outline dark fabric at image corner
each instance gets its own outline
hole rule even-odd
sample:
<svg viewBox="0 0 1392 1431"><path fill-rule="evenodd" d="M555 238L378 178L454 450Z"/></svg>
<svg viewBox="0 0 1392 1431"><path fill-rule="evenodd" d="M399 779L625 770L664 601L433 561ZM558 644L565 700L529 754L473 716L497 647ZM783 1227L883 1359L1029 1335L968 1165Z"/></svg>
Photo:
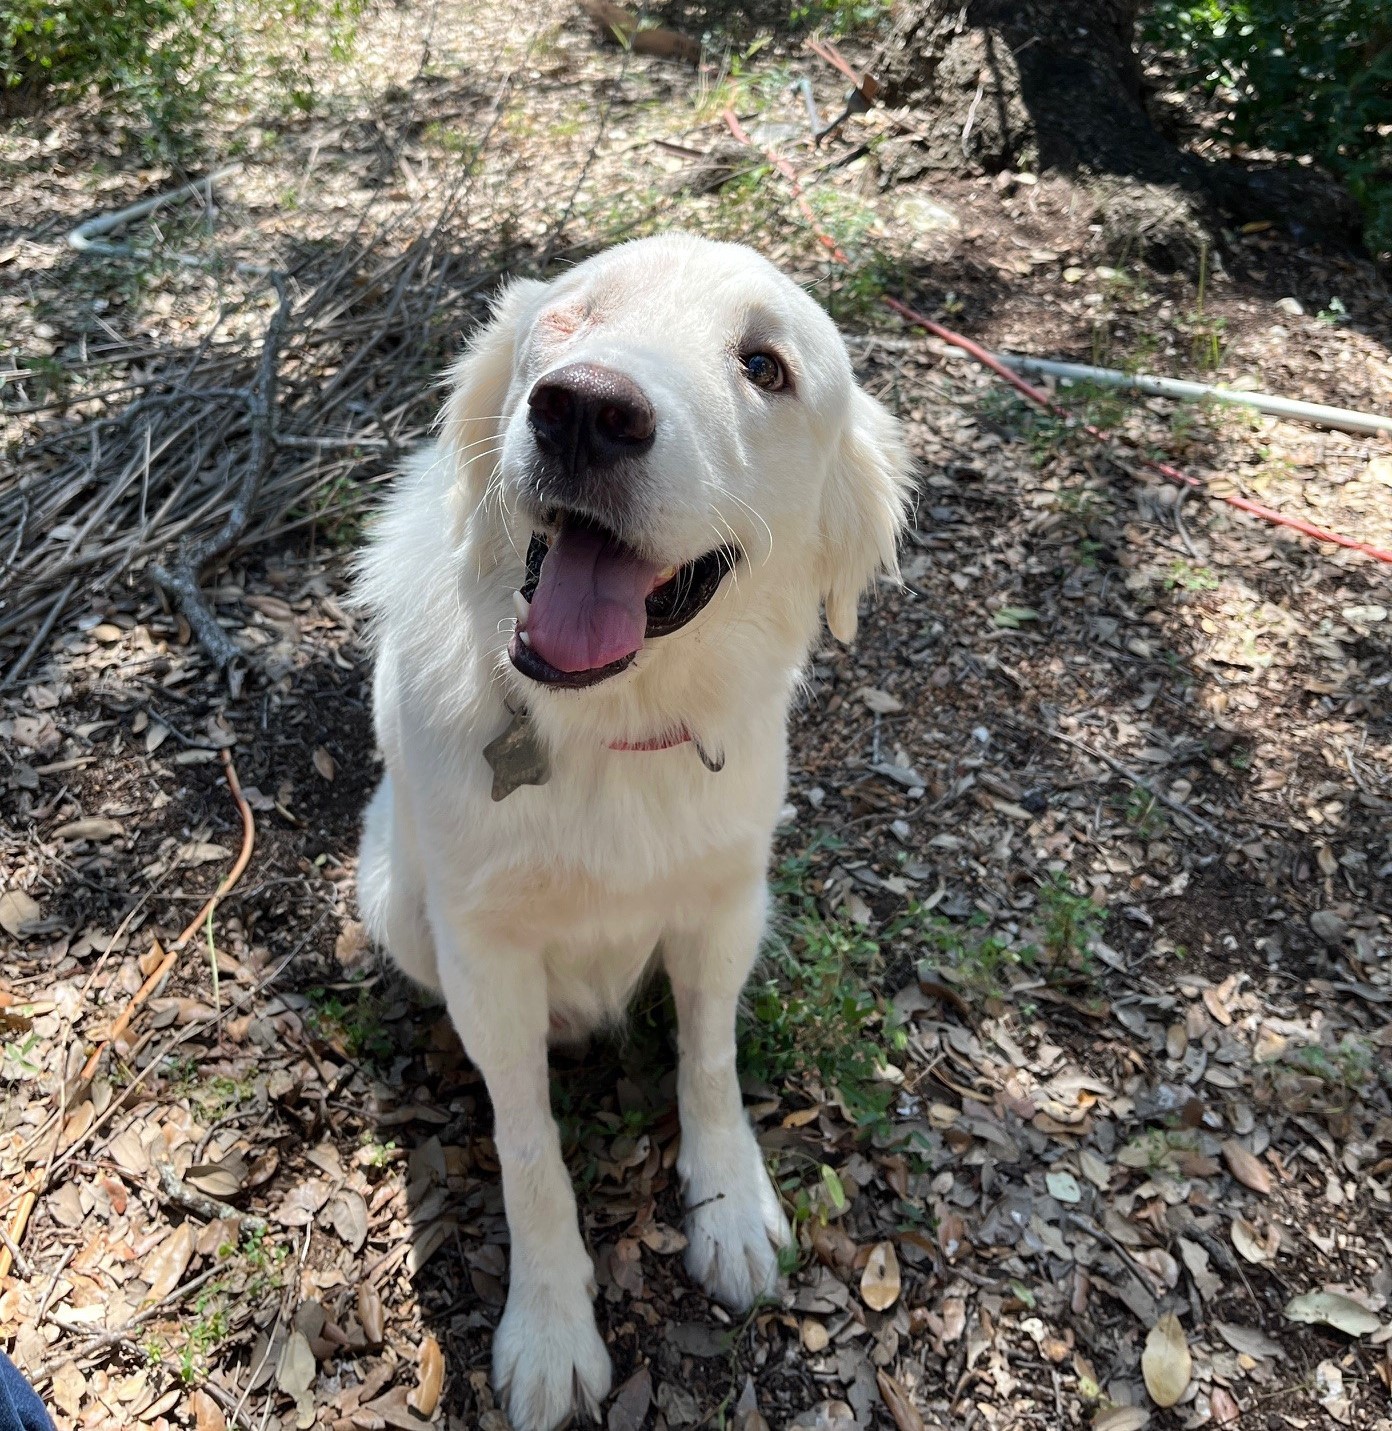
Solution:
<svg viewBox="0 0 1392 1431"><path fill-rule="evenodd" d="M4 1353L0 1352L0 1431L54 1431L53 1424L37 1395L26 1379Z"/></svg>

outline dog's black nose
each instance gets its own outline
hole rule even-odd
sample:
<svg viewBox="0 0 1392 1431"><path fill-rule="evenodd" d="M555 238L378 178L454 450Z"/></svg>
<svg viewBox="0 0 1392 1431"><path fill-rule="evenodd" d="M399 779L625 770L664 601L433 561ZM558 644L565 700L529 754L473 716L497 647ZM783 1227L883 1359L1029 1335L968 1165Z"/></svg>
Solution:
<svg viewBox="0 0 1392 1431"><path fill-rule="evenodd" d="M559 459L572 471L611 466L623 458L639 456L653 445L656 422L653 406L636 382L619 371L595 364L574 363L540 378L529 394L529 422L540 450Z"/></svg>

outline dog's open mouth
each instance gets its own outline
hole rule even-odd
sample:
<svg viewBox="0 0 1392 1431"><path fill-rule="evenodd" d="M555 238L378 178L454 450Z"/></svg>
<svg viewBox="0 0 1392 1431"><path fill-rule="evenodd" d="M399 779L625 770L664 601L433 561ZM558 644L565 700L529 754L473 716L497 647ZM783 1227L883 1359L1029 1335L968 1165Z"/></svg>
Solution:
<svg viewBox="0 0 1392 1431"><path fill-rule="evenodd" d="M632 662L647 638L669 634L688 623L709 603L727 572L738 563L739 551L723 545L684 565L665 567L640 555L613 533L586 518L563 515L553 525L554 535L534 533L528 550L526 580L516 597L518 625L507 651L516 670L539 683L564 688L588 687L619 673Z"/></svg>

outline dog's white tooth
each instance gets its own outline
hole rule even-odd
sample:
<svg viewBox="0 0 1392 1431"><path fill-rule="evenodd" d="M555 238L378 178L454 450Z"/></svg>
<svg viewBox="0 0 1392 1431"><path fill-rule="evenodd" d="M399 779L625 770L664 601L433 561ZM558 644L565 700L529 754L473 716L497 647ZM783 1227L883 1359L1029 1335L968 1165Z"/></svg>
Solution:
<svg viewBox="0 0 1392 1431"><path fill-rule="evenodd" d="M530 601L519 591L514 591L512 597L514 608L519 625L527 620L530 609Z"/></svg>
<svg viewBox="0 0 1392 1431"><path fill-rule="evenodd" d="M527 631L518 629L517 634L522 644L529 647L531 646L531 638Z"/></svg>
<svg viewBox="0 0 1392 1431"><path fill-rule="evenodd" d="M658 573L658 583L662 584L670 580L675 576L678 568L674 565L670 565Z"/></svg>

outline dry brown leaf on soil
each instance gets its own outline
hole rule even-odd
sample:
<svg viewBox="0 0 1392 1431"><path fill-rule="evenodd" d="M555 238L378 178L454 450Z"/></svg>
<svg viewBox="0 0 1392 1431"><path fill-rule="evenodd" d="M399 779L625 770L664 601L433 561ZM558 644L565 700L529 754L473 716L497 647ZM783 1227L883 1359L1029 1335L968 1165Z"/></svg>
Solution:
<svg viewBox="0 0 1392 1431"><path fill-rule="evenodd" d="M1126 1406L1110 1407L1098 1413L1092 1425L1092 1431L1142 1431L1149 1423L1150 1417L1149 1413L1144 1407Z"/></svg>
<svg viewBox="0 0 1392 1431"><path fill-rule="evenodd" d="M860 1281L861 1295L867 1306L877 1311L884 1311L891 1307L899 1297L901 1286L900 1271L896 1252L891 1242L884 1241L873 1246Z"/></svg>
<svg viewBox="0 0 1392 1431"><path fill-rule="evenodd" d="M1288 1320L1308 1324L1326 1324L1357 1338L1377 1332L1381 1325L1379 1317L1353 1298L1338 1292L1319 1291L1302 1294L1291 1299L1283 1311Z"/></svg>
<svg viewBox="0 0 1392 1431"><path fill-rule="evenodd" d="M366 1204L361 1195L354 1190L345 1188L335 1194L327 1209L328 1218L337 1234L354 1253L359 1252L366 1241L368 1229L368 1216Z"/></svg>
<svg viewBox="0 0 1392 1431"><path fill-rule="evenodd" d="M186 1221L159 1243L146 1261L143 1272L144 1279L150 1286L144 1303L149 1304L161 1302L175 1289L186 1270L194 1252L194 1237L192 1225Z"/></svg>
<svg viewBox="0 0 1392 1431"><path fill-rule="evenodd" d="M301 1331L296 1330L291 1332L284 1345L275 1372L277 1387L295 1401L297 1412L297 1426L304 1431L314 1423L314 1405L311 1390L316 1377L316 1365L314 1355L307 1339Z"/></svg>
<svg viewBox="0 0 1392 1431"><path fill-rule="evenodd" d="M1222 1152L1232 1175L1245 1186L1262 1195L1268 1195L1272 1188L1271 1176L1264 1165L1239 1141L1229 1138L1222 1143Z"/></svg>
<svg viewBox="0 0 1392 1431"><path fill-rule="evenodd" d="M891 694L878 688L864 687L856 693L870 711L879 714L894 714L903 710L903 702Z"/></svg>
<svg viewBox="0 0 1392 1431"><path fill-rule="evenodd" d="M443 1383L444 1369L443 1355L437 1340L433 1335L427 1334L421 1342L418 1352L418 1383L407 1399L410 1406L424 1417L430 1418L439 1404Z"/></svg>
<svg viewBox="0 0 1392 1431"><path fill-rule="evenodd" d="M881 1396L899 1431L925 1431L925 1424L905 1388L886 1372L882 1370L877 1373L877 1382Z"/></svg>
<svg viewBox="0 0 1392 1431"><path fill-rule="evenodd" d="M1239 1420L1242 1413L1238 1403L1226 1389L1220 1386L1214 1386L1210 1394L1210 1407L1215 1425L1223 1426L1229 1425Z"/></svg>
<svg viewBox="0 0 1392 1431"><path fill-rule="evenodd" d="M95 842L102 842L121 836L124 831L123 825L118 820L102 817L87 817L64 823L52 832L52 838L77 841L84 840Z"/></svg>
<svg viewBox="0 0 1392 1431"><path fill-rule="evenodd" d="M79 1413L82 1399L88 1389L86 1379L73 1361L67 1361L53 1375L50 1392L53 1400L68 1417L76 1418Z"/></svg>
<svg viewBox="0 0 1392 1431"><path fill-rule="evenodd" d="M1334 1360L1325 1360L1317 1366L1315 1376L1315 1393L1317 1401L1340 1424L1349 1424L1351 1417L1351 1404L1345 1389L1342 1370Z"/></svg>
<svg viewBox="0 0 1392 1431"><path fill-rule="evenodd" d="M1162 1408L1174 1406L1182 1397L1188 1385L1192 1369L1192 1359L1183 1327L1173 1313L1168 1313L1157 1321L1148 1334L1141 1360L1142 1372L1147 1389L1153 1401Z"/></svg>
<svg viewBox="0 0 1392 1431"><path fill-rule="evenodd" d="M190 1167L181 1181L210 1197L225 1201L235 1197L242 1191L245 1183L246 1167L245 1161L235 1155L216 1163L206 1163Z"/></svg>
<svg viewBox="0 0 1392 1431"><path fill-rule="evenodd" d="M381 1296L371 1283L364 1282L359 1285L357 1296L357 1308L358 1318L369 1346L376 1347L382 1345L384 1333L384 1308Z"/></svg>
<svg viewBox="0 0 1392 1431"><path fill-rule="evenodd" d="M0 895L0 925L12 938L19 939L24 929L40 920L41 916L40 906L26 891L11 888Z"/></svg>
<svg viewBox="0 0 1392 1431"><path fill-rule="evenodd" d="M208 1393L200 1389L191 1394L191 1408L195 1417L196 1431L227 1431L226 1419L221 1409Z"/></svg>
<svg viewBox="0 0 1392 1431"><path fill-rule="evenodd" d="M1273 1259L1280 1247L1281 1241L1279 1230L1269 1226L1264 1234L1259 1232L1256 1226L1239 1215L1234 1218L1231 1227L1231 1238L1236 1249L1245 1260L1254 1264L1261 1264Z"/></svg>
<svg viewBox="0 0 1392 1431"><path fill-rule="evenodd" d="M690 37L666 27L644 27L636 14L609 0L580 0L581 7L605 32L636 53L653 55L659 58L681 60L691 63L700 63L701 45Z"/></svg>
<svg viewBox="0 0 1392 1431"><path fill-rule="evenodd" d="M1232 1349L1255 1359L1279 1357L1282 1353L1280 1345L1260 1330L1215 1320L1213 1324L1221 1337Z"/></svg>

